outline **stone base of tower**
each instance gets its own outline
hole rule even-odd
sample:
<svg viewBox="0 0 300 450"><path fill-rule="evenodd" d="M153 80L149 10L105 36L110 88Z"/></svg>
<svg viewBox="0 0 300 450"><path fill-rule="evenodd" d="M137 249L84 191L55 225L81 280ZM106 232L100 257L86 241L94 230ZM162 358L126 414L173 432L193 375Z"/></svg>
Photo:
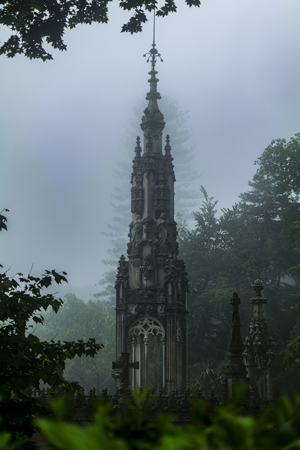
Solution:
<svg viewBox="0 0 300 450"><path fill-rule="evenodd" d="M116 310L117 322L117 357L123 352L128 352L130 356L130 362L139 362L139 369L131 369L130 374L130 384L137 390L150 386L157 390L163 390L167 393L171 393L176 388L183 390L187 388L187 324L186 293L183 289L186 279L182 261L166 259L164 286L135 289L130 289L129 282L129 262L122 256L119 265L116 287L117 291L117 306ZM168 267L173 271L170 275Z"/></svg>

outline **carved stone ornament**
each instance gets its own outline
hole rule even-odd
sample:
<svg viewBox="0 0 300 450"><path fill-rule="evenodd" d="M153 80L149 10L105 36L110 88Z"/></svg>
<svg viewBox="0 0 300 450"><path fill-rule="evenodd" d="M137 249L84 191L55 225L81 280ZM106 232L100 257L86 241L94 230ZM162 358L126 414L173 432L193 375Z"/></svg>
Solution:
<svg viewBox="0 0 300 450"><path fill-rule="evenodd" d="M165 157L171 157L171 152L170 137L168 133L166 136L165 153Z"/></svg>
<svg viewBox="0 0 300 450"><path fill-rule="evenodd" d="M137 304L136 312L140 315L148 315L155 316L157 312L157 305L155 304L139 304L138 306Z"/></svg>
<svg viewBox="0 0 300 450"><path fill-rule="evenodd" d="M166 337L165 336L165 331L161 323L156 319L152 317L144 317L146 318L142 318L131 327L129 334L130 336L139 335L141 334L147 337L150 336L154 336L161 335L162 338Z"/></svg>
<svg viewBox="0 0 300 450"><path fill-rule="evenodd" d="M130 314L134 314L136 313L136 309L137 305L135 304L130 304L128 307L128 311Z"/></svg>
<svg viewBox="0 0 300 450"><path fill-rule="evenodd" d="M144 117L143 115L141 127L145 134L145 135L150 134L153 136L160 136L163 130L165 124L163 115L158 108L153 112L150 112L149 108L147 107L144 111Z"/></svg>
<svg viewBox="0 0 300 450"><path fill-rule="evenodd" d="M153 158L149 157L145 160L146 165L145 170L145 171L147 175L148 176L150 172L155 172L155 164Z"/></svg>
<svg viewBox="0 0 300 450"><path fill-rule="evenodd" d="M165 257L157 257L156 260L157 265L160 265L164 267L165 266L167 261Z"/></svg>
<svg viewBox="0 0 300 450"><path fill-rule="evenodd" d="M169 188L166 184L165 179L165 172L163 165L159 167L157 180L154 191L154 208L156 212L164 212L169 211L170 199L170 192Z"/></svg>
<svg viewBox="0 0 300 450"><path fill-rule="evenodd" d="M138 313L139 315L138 305L136 304L129 304L127 310L125 317L125 320L126 324L129 324Z"/></svg>
<svg viewBox="0 0 300 450"><path fill-rule="evenodd" d="M170 156L164 156L165 164L165 170L166 176L171 175L174 181L176 181L174 170L174 166L172 162L173 158Z"/></svg>
<svg viewBox="0 0 300 450"><path fill-rule="evenodd" d="M157 307L157 311L158 315L164 315L165 305L163 304L159 304Z"/></svg>
<svg viewBox="0 0 300 450"><path fill-rule="evenodd" d="M131 212L134 213L140 213L143 211L144 207L144 191L143 187L139 186L133 186L131 189Z"/></svg>
<svg viewBox="0 0 300 450"><path fill-rule="evenodd" d="M131 264L135 267L139 267L140 265L140 258L130 258L130 260Z"/></svg>
<svg viewBox="0 0 300 450"><path fill-rule="evenodd" d="M122 255L119 260L119 263L117 271L116 284L122 283L126 286L128 286L129 279L128 272L128 263L125 259L124 255Z"/></svg>
<svg viewBox="0 0 300 450"><path fill-rule="evenodd" d="M159 267L158 270L158 285L159 287L163 287L165 282L165 276L164 269L163 267Z"/></svg>
<svg viewBox="0 0 300 450"><path fill-rule="evenodd" d="M169 260L165 268L165 272L164 276L165 280L165 284L170 283L172 283L175 287L176 285L178 280L177 279L177 270L175 262L173 259L174 258L169 258Z"/></svg>
<svg viewBox="0 0 300 450"><path fill-rule="evenodd" d="M155 295L154 292L148 289L141 289L139 292L139 299L142 301L147 301L153 299Z"/></svg>
<svg viewBox="0 0 300 450"><path fill-rule="evenodd" d="M142 239L143 233L143 227L141 218L139 214L137 214L136 217L135 222L133 223L131 235L132 235L132 239L131 242L133 247L135 247L139 244Z"/></svg>
<svg viewBox="0 0 300 450"><path fill-rule="evenodd" d="M134 267L134 276L135 284L136 288L140 288L141 287L140 272L140 268L138 267Z"/></svg>
<svg viewBox="0 0 300 450"><path fill-rule="evenodd" d="M135 154L136 154L135 158L138 159L142 156L141 155L142 150L140 144L140 138L141 137L137 136L136 141Z"/></svg>
<svg viewBox="0 0 300 450"><path fill-rule="evenodd" d="M168 233L166 225L166 217L165 213L161 213L160 217L157 220L156 227L157 231L158 239L160 246L164 246L168 236Z"/></svg>
<svg viewBox="0 0 300 450"><path fill-rule="evenodd" d="M164 290L160 292L158 291L156 295L156 298L155 298L157 302L161 303L165 303L166 299L166 295L165 290Z"/></svg>
<svg viewBox="0 0 300 450"><path fill-rule="evenodd" d="M144 257L144 261L143 264L140 268L140 269L143 274L145 280L147 281L151 272L152 272L153 268L150 263L150 257L151 256L147 255Z"/></svg>

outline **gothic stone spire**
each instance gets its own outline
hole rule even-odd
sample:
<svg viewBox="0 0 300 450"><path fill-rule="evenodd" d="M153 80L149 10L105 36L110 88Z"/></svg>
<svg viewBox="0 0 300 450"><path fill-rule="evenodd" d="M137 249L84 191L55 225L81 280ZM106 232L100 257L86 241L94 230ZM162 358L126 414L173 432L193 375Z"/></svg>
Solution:
<svg viewBox="0 0 300 450"><path fill-rule="evenodd" d="M148 105L145 110L141 126L144 133L144 146L140 145L140 139L137 140L133 162L131 201L132 220L129 231L128 254L128 262L124 258L120 258L116 286L116 316L117 332L116 357L125 352L130 352L130 361L140 361L139 369L131 371L130 382L137 389L149 385L148 370L149 361L148 343L155 338L157 346L157 361L150 364L156 364L157 379L156 384L158 389L163 388L169 393L176 387L185 389L188 381L187 370L187 295L188 289L187 276L183 261L177 259L178 251L176 224L174 217L174 184L175 180L171 152L170 139L167 135L164 154L162 147L162 133L165 123L157 102L161 95L157 91L157 82L155 64L159 56L154 41L147 60L151 60L150 82L150 90L147 95ZM120 383L120 376L116 379Z"/></svg>
<svg viewBox="0 0 300 450"><path fill-rule="evenodd" d="M161 59L161 55L157 51L155 42L153 41L152 47L148 53L143 56L148 56L147 62L151 61L151 69L149 73L150 77L149 82L150 86L150 90L147 94L146 98L148 101L148 105L144 112L142 119L141 127L144 133L144 137L145 153L162 153L162 134L165 124L163 115L159 109L157 101L161 98L160 94L157 90L157 86L158 78L156 78L157 72L155 69L157 58Z"/></svg>

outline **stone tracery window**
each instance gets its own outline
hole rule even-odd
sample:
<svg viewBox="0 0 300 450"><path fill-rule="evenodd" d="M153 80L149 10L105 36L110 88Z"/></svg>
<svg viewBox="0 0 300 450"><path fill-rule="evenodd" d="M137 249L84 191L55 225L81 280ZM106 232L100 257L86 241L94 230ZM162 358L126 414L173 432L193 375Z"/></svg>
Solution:
<svg viewBox="0 0 300 450"><path fill-rule="evenodd" d="M140 361L140 369L138 370L132 371L132 385L137 389L146 387L150 384L158 389L164 387L164 375L165 345L165 331L163 326L160 321L152 317L147 316L141 318L133 324L129 331L129 335L131 339L131 355L132 361ZM153 371L155 374L155 381L153 377Z"/></svg>
<svg viewBox="0 0 300 450"><path fill-rule="evenodd" d="M156 319L149 317L146 317L139 319L138 324L137 322L131 327L129 335L132 337L140 335L144 335L144 337L155 336L156 336L160 335L161 339L165 337L165 332L163 327L161 323Z"/></svg>

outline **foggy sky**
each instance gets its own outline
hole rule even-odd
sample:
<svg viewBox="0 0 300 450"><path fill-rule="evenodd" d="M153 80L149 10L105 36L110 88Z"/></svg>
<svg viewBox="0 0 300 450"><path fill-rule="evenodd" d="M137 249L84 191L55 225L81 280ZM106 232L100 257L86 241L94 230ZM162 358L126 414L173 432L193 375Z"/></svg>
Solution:
<svg viewBox="0 0 300 450"><path fill-rule="evenodd" d="M122 142L133 116L133 107L146 97L150 69L142 55L150 49L152 41L152 14L142 34L132 35L119 33L128 15L114 4L110 6L108 25L79 26L66 34L67 52L50 51L55 59L49 62L31 61L20 55L11 60L1 55L1 86L0 135L1 153L0 176L1 208L8 208L8 232L0 233L1 263L11 276L20 271L27 274L33 263L35 274L47 269L65 270L71 286L93 285L100 279L105 267L102 263L110 243L100 234L112 220L111 195L115 182L113 168L122 150ZM190 188L197 191L202 183L209 194L219 200L219 207L230 207L246 189L257 167L252 164L273 139L290 137L300 130L300 54L299 0L203 0L201 9L189 8L180 1L177 13L156 21L156 44L165 62L157 64L160 94L179 103L180 109L190 112L187 126L191 131L190 143L195 149L195 165L201 175L198 183Z"/></svg>

